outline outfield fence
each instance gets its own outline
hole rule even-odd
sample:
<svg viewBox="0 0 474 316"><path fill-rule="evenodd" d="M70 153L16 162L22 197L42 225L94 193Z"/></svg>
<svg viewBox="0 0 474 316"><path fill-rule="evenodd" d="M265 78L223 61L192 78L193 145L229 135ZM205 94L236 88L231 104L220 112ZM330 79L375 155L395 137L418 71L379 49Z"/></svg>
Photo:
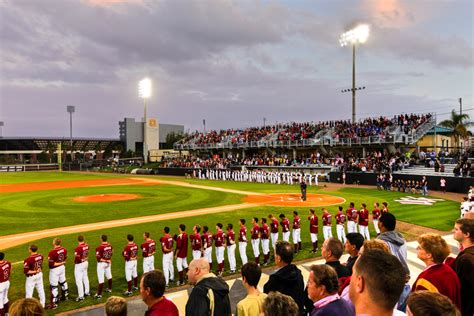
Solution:
<svg viewBox="0 0 474 316"><path fill-rule="evenodd" d="M58 167L59 168L57 163L52 163L54 164L31 164L9 165L0 165L0 172L18 172L35 171L39 171L58 170Z"/></svg>

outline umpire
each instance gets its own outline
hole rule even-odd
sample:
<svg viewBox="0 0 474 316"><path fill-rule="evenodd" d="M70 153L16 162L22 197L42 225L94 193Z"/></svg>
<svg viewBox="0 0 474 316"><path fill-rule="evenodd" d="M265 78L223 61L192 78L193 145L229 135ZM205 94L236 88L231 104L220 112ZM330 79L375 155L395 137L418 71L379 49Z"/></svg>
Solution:
<svg viewBox="0 0 474 316"><path fill-rule="evenodd" d="M305 180L303 179L300 184L301 194L301 199L302 201L306 201L306 192L307 186Z"/></svg>

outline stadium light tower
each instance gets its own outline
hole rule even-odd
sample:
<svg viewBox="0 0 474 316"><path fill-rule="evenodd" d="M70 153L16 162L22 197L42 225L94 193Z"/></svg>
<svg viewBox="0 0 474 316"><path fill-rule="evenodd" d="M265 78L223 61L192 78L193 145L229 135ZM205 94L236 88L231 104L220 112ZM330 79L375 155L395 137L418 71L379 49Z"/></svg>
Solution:
<svg viewBox="0 0 474 316"><path fill-rule="evenodd" d="M75 106L67 105L67 111L70 115L70 147L71 163L73 160L73 148L72 131L72 113L76 112L75 111Z"/></svg>
<svg viewBox="0 0 474 316"><path fill-rule="evenodd" d="M360 43L364 43L367 41L369 34L369 26L366 24L362 24L342 34L339 41L342 47L352 44L353 53L352 78L352 122L354 123L356 120L356 97L355 74L355 56L356 44Z"/></svg>
<svg viewBox="0 0 474 316"><path fill-rule="evenodd" d="M144 78L144 79L140 81L138 87L139 95L144 101L144 119L143 140L143 149L144 163L146 164L148 161L147 132L146 134L147 129L147 106L146 101L151 95L151 80L148 78Z"/></svg>

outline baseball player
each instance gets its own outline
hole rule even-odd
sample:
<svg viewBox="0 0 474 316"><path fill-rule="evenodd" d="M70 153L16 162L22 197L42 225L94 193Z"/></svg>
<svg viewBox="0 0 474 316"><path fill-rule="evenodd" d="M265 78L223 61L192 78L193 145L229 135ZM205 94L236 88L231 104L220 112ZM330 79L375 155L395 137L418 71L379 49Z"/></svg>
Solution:
<svg viewBox="0 0 474 316"><path fill-rule="evenodd" d="M197 259L201 258L202 254L202 241L200 233L201 229L202 228L198 225L193 226L193 235L192 233L189 237L191 244L193 259Z"/></svg>
<svg viewBox="0 0 474 316"><path fill-rule="evenodd" d="M308 218L308 219L310 223L310 233L311 241L313 246L312 253L316 253L318 250L318 218L315 214L315 210L314 209L310 209L310 214Z"/></svg>
<svg viewBox="0 0 474 316"><path fill-rule="evenodd" d="M6 260L4 260L5 256L4 252L0 252L0 315L8 315L9 307L8 292L10 284L9 278L11 274L12 266L10 262Z"/></svg>
<svg viewBox="0 0 474 316"><path fill-rule="evenodd" d="M279 217L281 219L280 224L282 227L282 239L287 242L289 241L290 233L289 228L290 226L289 221L285 216L284 214L280 214Z"/></svg>
<svg viewBox="0 0 474 316"><path fill-rule="evenodd" d="M44 308L45 304L45 295L43 283L43 276L42 272L43 256L37 253L38 249L37 245L31 245L29 248L29 252L30 256L24 260L23 269L24 267L24 274L26 275L25 298L32 298L34 289L36 288L39 298L40 303Z"/></svg>
<svg viewBox="0 0 474 316"><path fill-rule="evenodd" d="M208 226L203 226L203 231L202 240L203 252L203 256L209 262L210 268L210 272L212 269L212 251L213 237L209 230Z"/></svg>
<svg viewBox="0 0 474 316"><path fill-rule="evenodd" d="M246 264L248 262L247 253L246 255L247 239L246 235L247 233L247 229L245 225L246 222L245 219L240 219L239 222L240 227L239 234L239 251L242 263L242 265Z"/></svg>
<svg viewBox="0 0 474 316"><path fill-rule="evenodd" d="M101 235L101 244L96 248L97 270L98 280L99 284L97 293L95 294L94 298L98 299L102 299L102 293L104 285L104 274L108 281L108 288L104 291L107 293L112 293L112 281L111 264L111 260L113 253L113 247L107 242L108 238L107 235Z"/></svg>
<svg viewBox="0 0 474 316"><path fill-rule="evenodd" d="M350 233L357 232L356 219L357 221L357 211L354 207L354 203L352 202L351 201L350 206L346 211L347 219L347 232Z"/></svg>
<svg viewBox="0 0 474 316"><path fill-rule="evenodd" d="M269 226L267 225L267 221L266 217L261 219L262 225L260 228L260 235L262 246L262 251L264 256L264 260L263 265L268 265L268 261L270 256L270 251L269 242L270 244L269 235Z"/></svg>
<svg viewBox="0 0 474 316"><path fill-rule="evenodd" d="M143 237L145 242L141 244L141 246L143 257L143 273L149 272L154 270L154 255L156 252L156 242L152 239L150 237L150 233L145 231Z"/></svg>
<svg viewBox="0 0 474 316"><path fill-rule="evenodd" d="M369 212L366 207L366 203L361 203L362 209L358 211L358 215L359 231L365 238L366 240L370 240L370 234L368 228Z"/></svg>
<svg viewBox="0 0 474 316"><path fill-rule="evenodd" d="M229 263L230 269L230 273L235 273L236 269L236 261L235 252L236 248L235 239L235 234L233 230L233 226L230 222L227 226L226 242L227 248L227 252Z"/></svg>
<svg viewBox="0 0 474 316"><path fill-rule="evenodd" d="M278 240L278 229L279 225L278 221L273 214L269 214L268 218L270 219L270 229L271 243L274 250L275 250L276 243Z"/></svg>
<svg viewBox="0 0 474 316"><path fill-rule="evenodd" d="M165 278L165 286L167 287L169 286L169 282L174 280L174 276L173 253L173 245L174 241L170 234L169 235L170 229L169 227L164 227L164 235L160 239L161 246L163 255L162 258L162 266Z"/></svg>
<svg viewBox="0 0 474 316"><path fill-rule="evenodd" d="M138 247L134 241L134 236L128 233L127 238L128 242L123 251L122 255L125 261L125 276L127 283L127 290L122 294L125 296L130 296L134 293L132 291L138 290L138 284L137 263ZM132 285L132 279L133 281L133 288Z"/></svg>
<svg viewBox="0 0 474 316"><path fill-rule="evenodd" d="M51 293L50 306L48 306L52 309L56 308L59 301L59 285L61 288L61 299L65 301L68 297L68 287L66 279L65 266L66 261L67 257L67 250L61 246L61 241L58 237L53 240L53 249L49 252L48 257L48 264L50 269L49 276L50 289Z"/></svg>
<svg viewBox="0 0 474 316"><path fill-rule="evenodd" d="M260 228L258 225L258 218L254 217L252 220L251 238L252 249L253 249L255 259L255 263L259 264L260 250L259 251L260 237L259 239Z"/></svg>
<svg viewBox="0 0 474 316"><path fill-rule="evenodd" d="M323 208L322 222L323 224L323 232L324 240L326 240L331 237L332 237L332 231L331 224L332 216L328 211L326 208Z"/></svg>
<svg viewBox="0 0 474 316"><path fill-rule="evenodd" d="M346 216L343 212L343 207L341 206L339 206L338 211L335 217L336 221L336 228L337 238L344 244L345 244L346 238L344 226L344 224L346 220Z"/></svg>
<svg viewBox="0 0 474 316"><path fill-rule="evenodd" d="M75 268L74 272L78 294L78 296L76 299L76 303L84 300L85 296L90 296L90 291L88 275L88 259L89 247L84 240L84 236L80 235L77 240L78 240L78 245L75 250L75 258L74 260L75 264Z"/></svg>
<svg viewBox="0 0 474 316"><path fill-rule="evenodd" d="M218 275L222 275L224 268L224 258L225 234L222 229L223 226L222 223L217 223L216 226L216 234L213 235L213 240L214 238L216 256L217 266L217 273Z"/></svg>
<svg viewBox="0 0 474 316"><path fill-rule="evenodd" d="M292 225L293 231L292 230L293 236L293 242L295 250L294 249L295 253L296 253L302 249L301 235L301 220L299 216L297 211L293 211L293 221Z"/></svg>
<svg viewBox="0 0 474 316"><path fill-rule="evenodd" d="M176 247L175 256L177 268L179 276L178 285L185 285L184 276L187 271L188 267L187 261L188 243L188 237L185 231L186 227L184 224L179 224L179 233L174 235L173 238L176 242Z"/></svg>
<svg viewBox="0 0 474 316"><path fill-rule="evenodd" d="M374 203L374 208L372 212L373 225L374 225L377 236L380 234L380 230L378 226L379 219L381 215L381 212L379 208L379 203L377 202Z"/></svg>
<svg viewBox="0 0 474 316"><path fill-rule="evenodd" d="M387 202L383 202L382 204L383 206L381 211L381 215L386 214L384 213L389 213L388 204Z"/></svg>

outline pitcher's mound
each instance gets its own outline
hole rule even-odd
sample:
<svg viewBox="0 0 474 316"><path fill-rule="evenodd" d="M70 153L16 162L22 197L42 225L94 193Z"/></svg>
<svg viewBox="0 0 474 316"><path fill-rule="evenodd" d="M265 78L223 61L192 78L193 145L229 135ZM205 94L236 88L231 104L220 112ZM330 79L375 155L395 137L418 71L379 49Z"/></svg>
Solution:
<svg viewBox="0 0 474 316"><path fill-rule="evenodd" d="M84 202L88 203L93 202L105 202L122 201L131 200L141 198L141 196L136 194L99 194L101 195L80 196L73 199L76 202Z"/></svg>
<svg viewBox="0 0 474 316"><path fill-rule="evenodd" d="M277 194L259 195L249 195L243 200L248 203L261 203L266 205L279 206L297 206L302 207L306 206L310 207L310 206L314 207L335 205L343 203L346 201L344 198L339 197L330 195L320 194L307 194L307 198L305 202L300 200L301 194Z"/></svg>

